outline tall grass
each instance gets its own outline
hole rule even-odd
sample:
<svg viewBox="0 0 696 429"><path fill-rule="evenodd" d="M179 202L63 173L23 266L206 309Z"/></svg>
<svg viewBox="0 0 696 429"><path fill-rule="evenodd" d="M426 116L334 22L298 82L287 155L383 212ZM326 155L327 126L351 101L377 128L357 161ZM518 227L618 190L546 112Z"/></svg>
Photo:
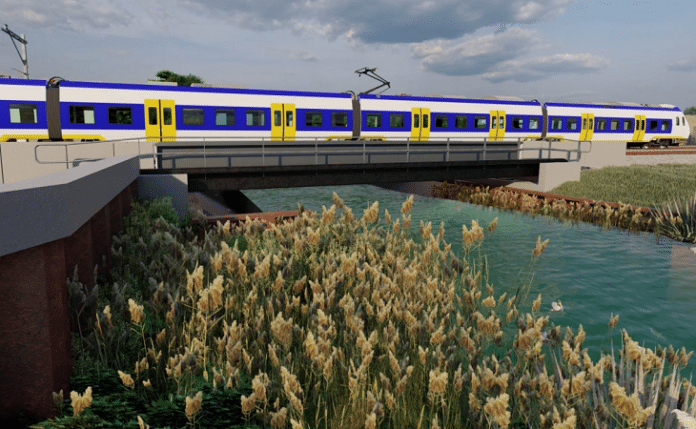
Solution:
<svg viewBox="0 0 696 429"><path fill-rule="evenodd" d="M621 202L632 205L653 208L658 208L666 204L672 203L674 199L683 200L690 199L696 191L696 165L635 165L622 167L607 167L596 170L582 171L579 182L567 182L550 191L554 194L610 202Z"/></svg>
<svg viewBox="0 0 696 429"><path fill-rule="evenodd" d="M541 317L542 296L527 302L528 282L513 290L495 290L488 282L486 258L478 251L487 234L495 234L495 222L486 230L475 222L462 228L463 255L455 255L444 239L444 225L434 231L431 223L421 223L418 232L411 232L412 197L407 200L395 220L386 210L381 218L377 202L364 211L359 220L335 193L333 205L320 214L304 212L294 220L267 228L252 220L234 227L227 223L205 233L204 241L179 242L189 234L170 230L166 221L156 220L158 231L147 241L121 237L114 249L119 258L141 261L127 276L138 283L115 288L94 312L93 336L84 352L101 365L118 370L123 387L148 401L167 399L179 403L190 426L205 427L206 413L215 412L204 393L251 386L239 400L241 417L249 424L274 428L562 428L674 427L676 409L684 411L683 419L696 415L696 388L679 374L692 355L684 350L640 348L624 331L618 354L604 355L594 363L583 346L585 335L582 325L575 330L549 324L549 316ZM541 258L548 241L530 244L530 264ZM157 261L146 258L149 249L161 249ZM126 363L119 341L132 347ZM138 414L144 428L153 416ZM616 327L618 316L609 321L609 329ZM134 255L122 254L132 243Z"/></svg>

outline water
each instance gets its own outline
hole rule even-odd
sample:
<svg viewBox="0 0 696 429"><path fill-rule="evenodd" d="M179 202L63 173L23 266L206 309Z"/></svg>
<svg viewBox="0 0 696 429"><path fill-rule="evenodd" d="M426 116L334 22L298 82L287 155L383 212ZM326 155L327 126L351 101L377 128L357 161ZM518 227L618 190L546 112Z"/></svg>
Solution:
<svg viewBox="0 0 696 429"><path fill-rule="evenodd" d="M616 229L607 229L587 224L572 224L541 216L533 217L454 201L416 196L413 204L411 231L417 235L420 220L432 221L435 235L441 222L445 222L445 238L456 254L461 255L462 224L471 225L471 220L476 219L484 229L495 217L499 217L498 228L491 234L487 233L481 252L487 255L492 283L496 290L496 296L510 289L521 271L529 267L533 248L537 237L551 240L545 252L533 268L533 281L526 310L538 294L542 294L541 315L550 315L550 322L575 329L581 323L587 335L584 344L593 360L597 359L600 351L609 353L611 337L617 349L621 344L621 329L625 329L632 338L647 347L674 345L675 349L686 347L687 351L696 350L696 254L685 244L646 233L631 233ZM358 220L373 201L379 201L380 217L383 225L384 208L388 209L394 220L400 216L400 208L407 194L367 185L258 190L243 192L264 211L296 210L298 201L307 209L321 213L321 206L331 207L334 190L353 211ZM611 313L620 315L619 323L610 338L608 324ZM565 309L561 312L550 312L551 302L561 300ZM690 369L695 368L696 357L691 357Z"/></svg>

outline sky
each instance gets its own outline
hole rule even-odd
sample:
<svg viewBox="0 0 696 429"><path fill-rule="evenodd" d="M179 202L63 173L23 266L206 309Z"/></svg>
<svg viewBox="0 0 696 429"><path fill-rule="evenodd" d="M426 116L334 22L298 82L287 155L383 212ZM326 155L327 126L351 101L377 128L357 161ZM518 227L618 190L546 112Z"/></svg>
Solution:
<svg viewBox="0 0 696 429"><path fill-rule="evenodd" d="M251 88L337 92L363 92L379 83L353 72L364 67L377 68L376 73L392 83L386 94L481 96L515 96L530 100L565 102L630 102L675 105L683 109L696 104L696 2L692 0L629 1L569 0L303 0L50 0L0 0L0 25L26 37L30 78L43 79L58 76L69 80L144 83L165 68L179 74L195 74L209 84L237 85ZM21 76L22 63L8 34L0 32L0 75Z"/></svg>

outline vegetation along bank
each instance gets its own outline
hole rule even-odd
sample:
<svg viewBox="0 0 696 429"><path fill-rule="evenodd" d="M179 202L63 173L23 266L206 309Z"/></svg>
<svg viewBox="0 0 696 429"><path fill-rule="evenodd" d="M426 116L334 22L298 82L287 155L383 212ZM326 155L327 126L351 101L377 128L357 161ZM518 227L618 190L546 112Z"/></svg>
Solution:
<svg viewBox="0 0 696 429"><path fill-rule="evenodd" d="M624 330L617 349L593 362L583 345L585 334L582 325L575 328L556 326L540 313L542 296L527 298L533 266L543 254L547 241L530 242L530 267L520 267L521 280L508 290L494 289L488 282L487 257L479 252L482 241L495 232L497 219L486 228L475 221L462 227L462 254L455 254L444 240L444 227L436 228L430 223L411 226L412 197L403 203L400 214L380 213L377 201L357 217L335 193L332 206L321 213L306 213L269 228L253 220L233 227L228 223L204 231L202 240L191 223L178 220L171 207L161 202L136 205L126 220L125 232L114 239L112 281L101 280L91 292L74 280L69 285L75 325L73 391L54 394L59 417L33 426L37 428L77 427L334 428L585 428L670 427L693 417L696 386L680 376L693 352L658 347L653 350L640 347ZM615 330L620 318L611 315L607 330Z"/></svg>
<svg viewBox="0 0 696 429"><path fill-rule="evenodd" d="M637 231L650 231L681 241L696 243L696 165L642 165L623 167L606 167L599 170L582 171L580 182L566 182L548 193L539 193L503 187L489 187L471 182L444 183L433 185L432 196L451 199L508 210L515 210L534 215L549 215L560 219L593 223L607 227L617 227Z"/></svg>

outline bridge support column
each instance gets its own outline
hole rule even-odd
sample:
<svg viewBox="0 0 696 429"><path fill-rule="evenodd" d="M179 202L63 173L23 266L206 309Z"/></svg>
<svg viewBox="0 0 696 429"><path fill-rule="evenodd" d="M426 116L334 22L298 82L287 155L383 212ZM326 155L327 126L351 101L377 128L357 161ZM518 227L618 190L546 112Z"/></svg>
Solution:
<svg viewBox="0 0 696 429"><path fill-rule="evenodd" d="M561 184L568 181L580 181L581 164L577 162L570 162L568 163L543 163L539 165L539 173L537 183L529 182L511 182L508 186L516 188L542 192L548 192Z"/></svg>

